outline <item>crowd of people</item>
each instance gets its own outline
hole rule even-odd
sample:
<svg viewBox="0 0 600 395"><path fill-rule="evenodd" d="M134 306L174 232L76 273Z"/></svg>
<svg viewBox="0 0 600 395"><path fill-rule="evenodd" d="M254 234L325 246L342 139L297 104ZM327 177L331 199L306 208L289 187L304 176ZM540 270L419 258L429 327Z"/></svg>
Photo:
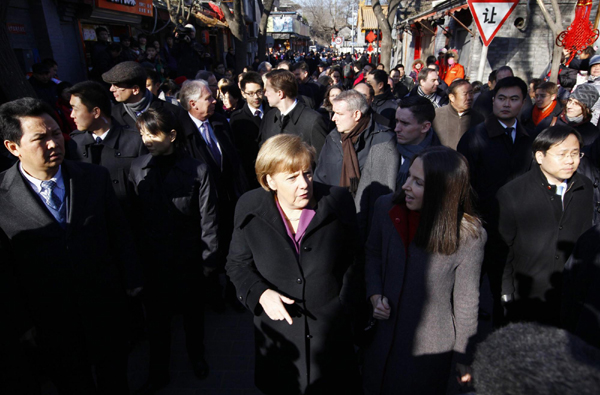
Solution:
<svg viewBox="0 0 600 395"><path fill-rule="evenodd" d="M541 78L525 82L506 65L491 72L487 84L468 81L456 51L444 49L436 56L415 60L408 70L401 63L389 70L360 55L307 54L271 52L265 62L256 61L237 76L233 51L228 51L224 63L214 62L196 42L194 28L186 27L162 44L143 35L108 43L108 31L99 27L89 82L57 82L58 65L50 58L34 66L30 81L39 98L23 98L0 105L0 131L4 143L0 158L0 278L2 333L0 344L0 393L39 394L40 368L62 394L128 394L127 359L129 346L145 331L150 349L148 381L135 394L152 394L168 385L172 316L183 315L186 350L195 375L202 380L211 373L204 355L204 308L249 310L255 318L255 385L266 394L446 394L449 380L455 375L465 391L474 390L478 394L534 393L594 394L600 387L600 242L600 93L600 55L582 54L560 72L558 85ZM537 371L561 371L552 364L558 358L579 368L540 382L530 378ZM488 281L494 301L491 311L480 308L480 288ZM483 343L477 325L487 319L499 330ZM502 343L518 338L525 351ZM510 374L496 374L489 369L495 363Z"/></svg>

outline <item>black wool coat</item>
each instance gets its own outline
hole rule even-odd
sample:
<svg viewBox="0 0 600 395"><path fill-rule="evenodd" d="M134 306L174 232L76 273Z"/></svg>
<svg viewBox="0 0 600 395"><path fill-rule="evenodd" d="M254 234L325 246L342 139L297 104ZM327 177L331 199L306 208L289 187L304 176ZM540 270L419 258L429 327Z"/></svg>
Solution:
<svg viewBox="0 0 600 395"><path fill-rule="evenodd" d="M281 113L278 109L274 109L267 114L263 119L260 129L260 146L270 137L283 133L294 134L299 136L306 142L311 145L316 149L318 158L325 141L326 137L329 132L327 123L319 113L299 101L295 108L288 114L289 120L282 130L280 123Z"/></svg>
<svg viewBox="0 0 600 395"><path fill-rule="evenodd" d="M272 194L262 189L255 189L242 196L236 208L235 227L226 268L228 275L236 288L238 300L254 313L256 358L255 376L257 387L267 394L353 394L361 389L352 343L350 313L354 304L365 299L361 284L363 280L356 220L352 198L346 189L313 183L316 214L307 228L298 255L292 245ZM269 288L295 300L293 305L285 305L293 320L292 326L285 321L273 321L264 312L259 302L260 297Z"/></svg>
<svg viewBox="0 0 600 395"><path fill-rule="evenodd" d="M230 125L232 133L232 138L242 164L243 169L249 184L249 188L252 189L259 187L255 172L255 163L259 148L259 134L261 122L266 116L267 113L271 110L266 101L263 101L263 118L257 117L252 113L250 108L247 103L240 109L232 113L230 120Z"/></svg>
<svg viewBox="0 0 600 395"><path fill-rule="evenodd" d="M167 165L162 171L158 163L163 157L153 157L149 154L136 159L132 164L129 179L131 185L133 207L137 207L135 227L146 277L153 286L165 287L176 286L184 282L186 276L196 276L201 274L203 266L214 267L218 246L216 196L215 189L209 177L207 165L190 157L184 152L175 152L176 158L169 169Z"/></svg>
<svg viewBox="0 0 600 395"><path fill-rule="evenodd" d="M100 158L99 165L106 167L109 171L114 189L118 199L123 204L127 198L127 193L126 189L129 172L132 161L139 156L149 153L136 129L128 129L120 125L113 119L111 128L103 142L99 146L95 142L95 136L90 131L74 131L70 134L71 138L67 143L67 153L70 159L77 161L88 163L93 163L93 158L97 149Z"/></svg>
<svg viewBox="0 0 600 395"><path fill-rule="evenodd" d="M558 323L560 305L561 277L564 266L572 251L577 240L592 224L592 184L585 176L575 173L568 182L568 188L561 206L561 197L556 194L556 187L549 184L537 164L530 171L507 184L498 191L499 213L499 232L508 248L508 252L502 284L502 295L512 295L528 319L549 323Z"/></svg>
<svg viewBox="0 0 600 395"><path fill-rule="evenodd" d="M517 130L515 142L506 134L504 129L495 116L491 115L485 121L466 132L461 138L457 147L457 151L464 155L469 163L471 184L477 195L477 210L484 220L484 226L488 229L494 228L497 223L497 207L496 194L500 188L513 179L528 171L531 166L532 160L531 146L533 139L520 122L517 122Z"/></svg>
<svg viewBox="0 0 600 395"><path fill-rule="evenodd" d="M61 168L66 190L67 218L66 228L62 228L19 171L17 164L0 174L0 253L2 257L0 264L3 282L8 278L13 278L12 285L19 292L6 296L7 288L3 286L0 291L3 300L10 300L13 306L23 306L16 313L18 320L10 321L10 325L23 331L35 326L43 346L67 356L84 352L92 360L118 352L118 346L123 344L127 320L126 311L125 288L132 289L142 285L138 261L131 236L114 193L108 171L100 166L64 161Z"/></svg>

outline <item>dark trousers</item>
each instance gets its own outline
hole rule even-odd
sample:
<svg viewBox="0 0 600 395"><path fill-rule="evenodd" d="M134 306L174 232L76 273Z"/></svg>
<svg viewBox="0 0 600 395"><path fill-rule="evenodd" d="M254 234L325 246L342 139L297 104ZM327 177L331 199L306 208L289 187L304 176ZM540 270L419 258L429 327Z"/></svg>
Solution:
<svg viewBox="0 0 600 395"><path fill-rule="evenodd" d="M171 347L171 321L173 316L182 313L186 340L186 348L189 359L193 362L203 357L204 353L204 305L202 288L201 284L195 284L195 288L190 287L186 290L163 290L148 288L145 291L144 303L146 308L150 350L150 357L149 378L158 381L169 379L169 366Z"/></svg>

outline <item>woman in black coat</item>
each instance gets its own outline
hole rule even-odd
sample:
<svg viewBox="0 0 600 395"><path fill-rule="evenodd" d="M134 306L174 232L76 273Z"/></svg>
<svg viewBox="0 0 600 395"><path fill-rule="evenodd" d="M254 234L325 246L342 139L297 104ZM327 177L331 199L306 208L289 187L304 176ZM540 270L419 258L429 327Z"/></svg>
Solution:
<svg viewBox="0 0 600 395"><path fill-rule="evenodd" d="M174 116L167 110L150 108L137 118L137 126L141 133L143 141L150 154L137 158L132 164L129 176L132 192L133 207L138 207L138 217L135 222L140 255L143 259L145 280L144 297L148 322L150 350L150 378L140 393L151 393L169 383L170 329L171 316L176 313L183 314L187 353L195 374L202 379L208 374L208 366L204 358L204 324L202 300L203 290L203 278L215 265L215 255L218 247L217 234L216 196L205 164L190 157L179 146L179 136Z"/></svg>
<svg viewBox="0 0 600 395"><path fill-rule="evenodd" d="M360 288L361 278L357 274L357 259L360 250L354 206L351 196L345 189L312 182L311 164L315 158L315 150L296 136L283 133L266 141L259 152L256 163L257 178L263 188L250 191L241 197L236 208L233 237L226 267L228 274L236 288L238 300L254 313L256 355L255 378L257 387L267 394L347 394L360 393L360 383L351 334L351 313L354 302L364 299Z"/></svg>

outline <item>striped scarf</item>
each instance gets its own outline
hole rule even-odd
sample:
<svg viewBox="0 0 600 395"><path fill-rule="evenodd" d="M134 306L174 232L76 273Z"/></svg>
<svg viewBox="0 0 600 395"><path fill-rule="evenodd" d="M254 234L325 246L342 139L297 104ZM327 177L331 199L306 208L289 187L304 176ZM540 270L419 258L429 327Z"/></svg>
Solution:
<svg viewBox="0 0 600 395"><path fill-rule="evenodd" d="M424 97L431 101L435 108L440 108L439 101L440 103L441 97L442 96L437 95L435 92L429 95L425 94L421 88L421 86L418 86L418 88L417 92L419 95Z"/></svg>

